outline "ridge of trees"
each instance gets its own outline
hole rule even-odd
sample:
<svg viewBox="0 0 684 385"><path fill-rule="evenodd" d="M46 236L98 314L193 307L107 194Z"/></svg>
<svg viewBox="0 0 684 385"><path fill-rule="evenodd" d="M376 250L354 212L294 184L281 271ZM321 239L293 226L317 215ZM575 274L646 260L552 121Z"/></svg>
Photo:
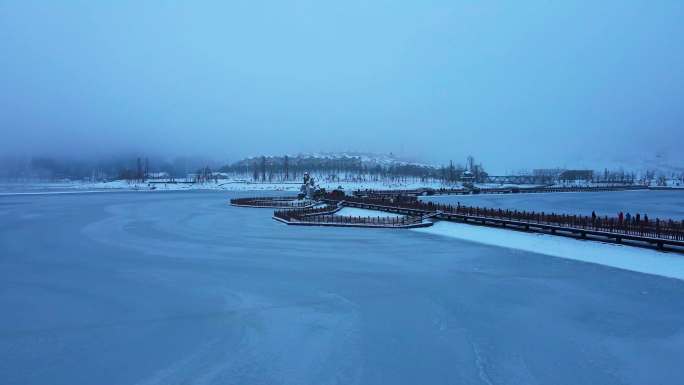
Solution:
<svg viewBox="0 0 684 385"><path fill-rule="evenodd" d="M348 179L357 176L366 176L372 179L381 178L393 178L406 177L424 180L460 181L467 168L452 161L448 166L432 166L398 161L382 162L374 160L366 160L356 156L319 157L311 156L261 156L244 159L222 167L218 170L225 173L249 175L256 181L291 180L298 180L306 172L325 176L331 179ZM481 164L477 165L472 160L470 165L472 172L476 179L485 178L487 174Z"/></svg>

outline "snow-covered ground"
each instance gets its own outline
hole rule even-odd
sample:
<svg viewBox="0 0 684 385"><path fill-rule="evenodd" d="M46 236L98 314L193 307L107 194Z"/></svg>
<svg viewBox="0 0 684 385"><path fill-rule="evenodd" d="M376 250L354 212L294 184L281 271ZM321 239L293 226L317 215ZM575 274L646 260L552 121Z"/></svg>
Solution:
<svg viewBox="0 0 684 385"><path fill-rule="evenodd" d="M684 189L684 180L678 179L666 179L663 187L680 189ZM655 187L659 187L656 181L655 183L651 183L651 186Z"/></svg>
<svg viewBox="0 0 684 385"><path fill-rule="evenodd" d="M585 241L550 235L519 232L503 229L449 222L439 221L429 228L411 229L413 231L450 237L463 240L529 252L533 252L551 256L599 264L622 269L684 280L684 256L676 253L665 253L654 250L587 240Z"/></svg>
<svg viewBox="0 0 684 385"><path fill-rule="evenodd" d="M346 207L337 212L337 215L344 216L369 217L380 217L399 218L404 216L400 214L398 214L380 211L363 209L351 207Z"/></svg>
<svg viewBox="0 0 684 385"><path fill-rule="evenodd" d="M204 183L160 183L155 181L142 183L130 182L123 180L104 182L73 181L65 182L46 182L0 183L0 193L52 191L118 191L125 190L144 191L148 190L165 191L206 190L233 191L288 191L295 192L300 190L301 182L255 182L243 179L220 179L216 181L212 181ZM435 189L446 188L463 188L460 183L445 184L438 181L422 182L415 180L410 180L405 182L389 181L329 181L322 178L316 178L317 184L327 190L333 190L340 187L348 191L371 189L380 190L395 190L429 188ZM475 185L480 188L510 188L517 187L521 188L540 187L536 185L526 185L484 183ZM566 184L558 187L587 187L590 185L572 184Z"/></svg>
<svg viewBox="0 0 684 385"><path fill-rule="evenodd" d="M83 182L41 183L24 183L0 184L0 193L8 193L48 191L67 191L71 190L88 191L105 190L103 191L126 190L148 191L153 188L157 191L213 190L228 191L287 191L296 192L300 190L301 183L295 182L286 182L282 183L276 182L252 182L241 180L218 180L218 182L196 183L131 183L121 180L106 182ZM454 187L454 185L447 186L437 182L430 182L426 183L417 181L405 182L372 181L360 182L349 182L339 181L331 182L320 180L316 183L327 190L331 190L341 187L346 190L351 191L361 189L397 190L404 189Z"/></svg>

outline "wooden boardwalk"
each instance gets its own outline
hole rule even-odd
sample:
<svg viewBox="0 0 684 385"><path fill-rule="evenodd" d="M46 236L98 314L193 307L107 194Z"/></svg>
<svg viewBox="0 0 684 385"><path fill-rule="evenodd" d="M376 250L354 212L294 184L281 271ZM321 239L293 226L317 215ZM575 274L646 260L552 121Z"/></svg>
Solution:
<svg viewBox="0 0 684 385"><path fill-rule="evenodd" d="M341 216L335 214L345 207L359 207L352 204L348 204L343 200L325 200L325 206L316 208L293 210L278 210L274 212L273 219L289 225L312 226L364 227L375 228L414 228L431 226L432 222L426 220L429 214L407 215L403 217Z"/></svg>
<svg viewBox="0 0 684 385"><path fill-rule="evenodd" d="M438 189L428 188L401 190L357 190L352 193L357 197L381 197L404 196L422 196L445 195L463 195L486 194L550 193L567 192L596 192L619 191L648 190L650 188L646 186L634 185L626 185L622 186L581 187L550 187L546 186L536 187L506 187L484 188L442 188Z"/></svg>
<svg viewBox="0 0 684 385"><path fill-rule="evenodd" d="M295 197L251 197L249 198L236 198L230 200L230 205L239 207L262 208L293 209L301 209L315 207L319 202L308 200L299 200Z"/></svg>
<svg viewBox="0 0 684 385"><path fill-rule="evenodd" d="M287 219L273 215L273 219L289 225L308 226L352 227L375 228L386 228L405 229L427 227L432 226L433 222L427 222L420 219L405 221L400 220L395 222L381 220L384 218L377 218L370 217L366 218L362 217L333 217L327 218L324 216L313 216L306 220L299 220L291 218Z"/></svg>
<svg viewBox="0 0 684 385"><path fill-rule="evenodd" d="M610 231L606 229L588 225L563 225L534 218L523 219L519 216L515 218L508 218L504 215L491 215L499 210L483 209L481 213L468 208L453 212L440 205L422 205L429 208L416 208L408 205L381 203L357 198L353 201L345 201L344 206L383 211L405 215L424 216L432 214L432 218L440 220L529 232L542 233L579 239L592 240L666 250L684 253L684 228L680 237L674 236L670 233L657 236L651 233L637 230L628 230L614 229Z"/></svg>
<svg viewBox="0 0 684 385"><path fill-rule="evenodd" d="M319 201L298 201L290 197L256 198L243 198L231 200L232 205L243 207L276 208L272 218L287 225L387 228L401 229L432 226L433 222L439 220L506 229L568 237L584 240L594 240L684 253L684 221L653 219L623 221L615 218L532 212L437 204L410 199L385 196L363 197L346 197L342 199L330 193L326 198ZM350 207L401 214L401 217L361 216L342 216L337 214L344 207Z"/></svg>

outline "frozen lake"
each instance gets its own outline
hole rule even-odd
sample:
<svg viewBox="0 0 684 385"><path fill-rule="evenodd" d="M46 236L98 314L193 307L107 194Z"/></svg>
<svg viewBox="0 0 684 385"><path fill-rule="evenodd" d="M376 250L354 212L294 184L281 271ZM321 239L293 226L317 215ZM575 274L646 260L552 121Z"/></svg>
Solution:
<svg viewBox="0 0 684 385"><path fill-rule="evenodd" d="M344 228L289 227L271 220L271 210L236 208L226 205L229 197L251 195L210 192L118 193L0 196L0 384L456 384L676 384L683 378L684 330L684 281L404 230ZM544 198L542 205L567 209L598 208L608 202L611 215L624 199L661 208L660 198L646 203L637 192L615 195L563 194L561 199ZM458 197L503 205L536 205L538 195ZM677 197L662 208L670 213Z"/></svg>
<svg viewBox="0 0 684 385"><path fill-rule="evenodd" d="M511 194L452 195L423 197L422 200L443 203L460 204L493 208L512 209L590 215L593 209L598 215L616 216L620 211L634 215L639 212L642 216L645 212L650 218L668 218L680 220L684 219L684 190L678 191L637 191L605 192L591 193L587 192L567 193Z"/></svg>

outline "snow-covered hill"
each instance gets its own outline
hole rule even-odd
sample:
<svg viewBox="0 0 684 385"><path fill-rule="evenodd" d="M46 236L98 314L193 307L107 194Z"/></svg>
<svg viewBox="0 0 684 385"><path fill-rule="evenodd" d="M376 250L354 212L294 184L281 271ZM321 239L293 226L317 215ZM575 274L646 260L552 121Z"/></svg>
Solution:
<svg viewBox="0 0 684 385"><path fill-rule="evenodd" d="M339 165L361 165L369 168L379 166L383 167L402 166L412 166L428 168L438 168L438 166L418 162L412 159L404 158L391 153L386 154L382 153L352 152L316 152L314 153L306 153L279 155L261 155L248 157L234 163L230 166L237 167L252 166L264 160L270 164L282 164L286 157L290 165L295 165L299 163L326 165L336 163Z"/></svg>

